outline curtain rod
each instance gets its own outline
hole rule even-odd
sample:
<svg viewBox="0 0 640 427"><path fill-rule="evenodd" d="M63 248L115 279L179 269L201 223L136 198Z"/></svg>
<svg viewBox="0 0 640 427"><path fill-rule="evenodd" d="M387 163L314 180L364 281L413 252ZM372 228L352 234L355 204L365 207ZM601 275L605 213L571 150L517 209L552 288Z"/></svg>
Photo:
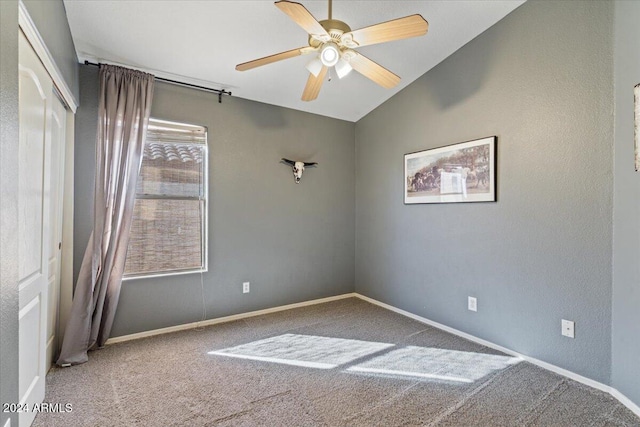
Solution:
<svg viewBox="0 0 640 427"><path fill-rule="evenodd" d="M222 96L225 95L231 96L232 92L221 89L215 89L184 82L163 78L154 76L156 80L172 84L177 85L193 88L200 90L206 91L213 92L218 94L218 102L222 104ZM87 65L99 67L101 64L90 62L85 59L84 64Z"/></svg>

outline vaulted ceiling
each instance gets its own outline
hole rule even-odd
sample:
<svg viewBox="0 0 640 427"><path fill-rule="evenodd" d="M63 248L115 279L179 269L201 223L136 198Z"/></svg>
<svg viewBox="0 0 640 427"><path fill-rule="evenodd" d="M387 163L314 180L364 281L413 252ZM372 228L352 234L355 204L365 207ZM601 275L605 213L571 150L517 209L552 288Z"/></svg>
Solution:
<svg viewBox="0 0 640 427"><path fill-rule="evenodd" d="M248 1L242 0L228 1L64 0L66 11L79 60L117 64L152 72L157 76L230 91L235 96L350 121L357 121L519 6L525 0L363 1L339 0L333 1L333 18L346 22L353 30L417 13L429 21L429 30L426 36L361 47L358 51L401 77L400 84L392 89L385 89L354 71L341 80L334 75L323 85L317 100L309 102L301 101L301 95L309 74L305 67L312 57L300 56L243 72L235 71L236 64L307 45L308 34L268 0ZM327 19L327 0L299 0L317 20Z"/></svg>

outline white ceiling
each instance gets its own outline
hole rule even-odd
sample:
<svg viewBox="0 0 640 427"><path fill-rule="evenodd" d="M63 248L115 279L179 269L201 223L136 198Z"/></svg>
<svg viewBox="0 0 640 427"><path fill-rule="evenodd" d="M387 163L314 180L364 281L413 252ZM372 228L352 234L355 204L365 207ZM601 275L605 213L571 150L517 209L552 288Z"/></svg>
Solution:
<svg viewBox="0 0 640 427"><path fill-rule="evenodd" d="M64 0L72 35L80 62L88 61L113 63L152 72L157 76L230 91L235 96L350 121L357 121L523 3L524 0L365 1L335 0L333 4L333 18L345 21L352 30L417 13L421 14L429 23L429 30L426 36L363 47L357 50L401 77L400 85L392 89L384 89L356 72L340 80L336 77L324 84L316 101L306 102L300 100L308 75L305 65L312 56L297 57L243 72L235 71L236 64L307 45L307 34L268 0L202 1L99 0ZM327 19L327 0L301 0L302 4L319 20Z"/></svg>

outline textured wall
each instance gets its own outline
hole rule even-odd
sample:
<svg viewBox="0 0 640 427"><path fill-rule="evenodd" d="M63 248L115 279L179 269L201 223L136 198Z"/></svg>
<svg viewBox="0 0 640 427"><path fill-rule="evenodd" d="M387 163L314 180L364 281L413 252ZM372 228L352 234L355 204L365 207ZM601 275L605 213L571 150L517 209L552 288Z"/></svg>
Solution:
<svg viewBox="0 0 640 427"><path fill-rule="evenodd" d="M49 51L53 57L62 75L73 94L76 101L79 100L78 65L78 60L67 19L64 5L62 0L22 0L28 11L41 36L45 42Z"/></svg>
<svg viewBox="0 0 640 427"><path fill-rule="evenodd" d="M74 123L75 144L74 149L74 203L73 226L74 233L73 246L73 286L74 290L87 242L93 226L92 222L95 166L95 143L97 128L98 94L98 69L87 66L79 65L80 105L76 112Z"/></svg>
<svg viewBox="0 0 640 427"><path fill-rule="evenodd" d="M614 231L612 345L612 385L640 406L640 291L640 172L635 172L633 162L633 87L640 83L640 27L637 22L640 17L640 2L632 1L617 1L615 13L615 91L616 95L614 169Z"/></svg>
<svg viewBox="0 0 640 427"><path fill-rule="evenodd" d="M18 246L17 233L17 185L18 141L19 135L18 116L18 5L17 1L0 1L0 138L1 142L0 157L0 344L0 403L9 402L17 403L18 397L18 261L16 254ZM11 417L11 425L18 425L17 414L0 412L0 425L4 426L7 419Z"/></svg>
<svg viewBox="0 0 640 427"><path fill-rule="evenodd" d="M355 216L354 123L337 120L231 97L218 104L216 95L166 84L157 83L152 110L153 117L208 126L209 143L209 271L203 275L204 295L207 317L211 318L351 292L354 287L354 220ZM124 281L112 336L116 336L200 320L202 315L202 295L199 274ZM81 66L81 107L76 118L75 233L75 264L76 276L91 227L91 209L98 85L98 68ZM279 163L281 157L319 162L318 167L306 170L300 184L295 184L290 167ZM242 281L251 281L251 293L241 294Z"/></svg>
<svg viewBox="0 0 640 427"><path fill-rule="evenodd" d="M527 2L356 124L356 291L363 294L608 384L610 377L612 190L613 91L612 58L613 2ZM403 154L492 135L498 135L498 203L427 205L403 205ZM561 318L576 321L576 339L560 336ZM478 313L466 310L468 295L478 297Z"/></svg>

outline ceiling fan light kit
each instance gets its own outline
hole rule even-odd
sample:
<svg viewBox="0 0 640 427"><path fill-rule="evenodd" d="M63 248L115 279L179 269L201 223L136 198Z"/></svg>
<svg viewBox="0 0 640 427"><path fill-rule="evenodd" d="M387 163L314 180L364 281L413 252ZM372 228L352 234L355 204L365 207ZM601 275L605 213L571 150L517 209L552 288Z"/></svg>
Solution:
<svg viewBox="0 0 640 427"><path fill-rule="evenodd" d="M353 67L343 58L342 58L336 63L335 68L335 70L337 75L339 79L341 79L347 75L352 71Z"/></svg>
<svg viewBox="0 0 640 427"><path fill-rule="evenodd" d="M313 75L317 77L322 69L323 65L323 64L320 59L320 58L317 57L312 60L306 65L306 69Z"/></svg>
<svg viewBox="0 0 640 427"><path fill-rule="evenodd" d="M305 68L310 72L301 100L308 101L316 99L322 86L325 77L329 68L333 66L338 77L343 78L353 69L384 88L392 88L399 83L400 77L353 49L358 47L424 35L428 32L428 23L423 17L417 14L389 21L352 31L346 23L332 18L332 0L328 0L328 20L317 21L302 4L285 0L273 3L309 34L307 46L236 65L236 70L243 71L297 56L319 52L318 56L308 63Z"/></svg>
<svg viewBox="0 0 640 427"><path fill-rule="evenodd" d="M327 42L322 46L320 55L320 59L323 64L328 67L332 67L337 63L340 58L340 52L338 46L333 42Z"/></svg>

